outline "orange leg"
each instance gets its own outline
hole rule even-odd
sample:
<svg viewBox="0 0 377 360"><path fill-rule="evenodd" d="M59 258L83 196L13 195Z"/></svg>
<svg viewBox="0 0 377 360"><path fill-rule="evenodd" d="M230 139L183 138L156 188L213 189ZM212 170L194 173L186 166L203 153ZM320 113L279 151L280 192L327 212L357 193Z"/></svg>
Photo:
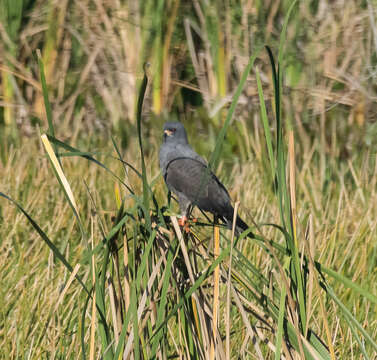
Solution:
<svg viewBox="0 0 377 360"><path fill-rule="evenodd" d="M180 227L182 227L185 232L188 233L190 232L190 228L189 223L187 216L184 215L178 219L178 223ZM197 223L198 219L197 218L193 218L192 221L193 223Z"/></svg>
<svg viewBox="0 0 377 360"><path fill-rule="evenodd" d="M182 217L178 219L178 223L183 229L187 234L188 232L189 234L190 230L188 219L186 216L182 216Z"/></svg>

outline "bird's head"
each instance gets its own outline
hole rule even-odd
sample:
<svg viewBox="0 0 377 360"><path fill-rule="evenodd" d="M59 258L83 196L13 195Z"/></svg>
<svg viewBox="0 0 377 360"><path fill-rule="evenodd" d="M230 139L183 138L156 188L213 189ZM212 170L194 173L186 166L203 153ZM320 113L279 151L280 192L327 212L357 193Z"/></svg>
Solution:
<svg viewBox="0 0 377 360"><path fill-rule="evenodd" d="M178 122L167 122L164 124L163 131L164 131L163 136L163 142L165 143L169 142L173 143L177 143L188 144L187 135L184 127L182 123Z"/></svg>

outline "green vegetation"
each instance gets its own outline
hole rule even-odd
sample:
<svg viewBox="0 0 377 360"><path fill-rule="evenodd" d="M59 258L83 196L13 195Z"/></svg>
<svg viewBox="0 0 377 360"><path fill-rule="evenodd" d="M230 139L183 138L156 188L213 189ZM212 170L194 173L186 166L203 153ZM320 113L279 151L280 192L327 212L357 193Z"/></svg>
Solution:
<svg viewBox="0 0 377 360"><path fill-rule="evenodd" d="M131 1L0 1L1 42L0 63L1 88L0 133L0 269L2 277L0 299L0 359L62 359L166 359L170 358L203 359L374 359L377 355L377 178L376 125L377 1L360 1L207 1L161 0ZM214 228L210 219L195 209L190 233L181 232L176 219L177 204L168 195L159 171L157 158L165 119L183 120L193 147L207 159L240 205L239 210L257 235L254 241L243 235L236 239L231 230Z"/></svg>

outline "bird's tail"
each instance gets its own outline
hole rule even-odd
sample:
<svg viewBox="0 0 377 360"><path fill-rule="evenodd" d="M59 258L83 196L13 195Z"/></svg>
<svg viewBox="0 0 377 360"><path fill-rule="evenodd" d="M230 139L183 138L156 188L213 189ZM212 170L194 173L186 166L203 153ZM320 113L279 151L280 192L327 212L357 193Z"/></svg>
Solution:
<svg viewBox="0 0 377 360"><path fill-rule="evenodd" d="M244 231L249 229L250 227L238 216L237 215L235 232L238 237L243 231ZM231 212L230 210L224 217L224 220L227 225L228 229L232 229L234 212L233 207ZM247 236L251 238L255 238L255 237L254 233L250 231L247 235Z"/></svg>

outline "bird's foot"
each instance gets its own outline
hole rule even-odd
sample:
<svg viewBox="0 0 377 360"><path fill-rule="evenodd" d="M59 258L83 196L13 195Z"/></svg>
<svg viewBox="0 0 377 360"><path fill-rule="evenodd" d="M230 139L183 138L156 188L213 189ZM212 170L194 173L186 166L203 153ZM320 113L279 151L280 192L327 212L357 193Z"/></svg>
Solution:
<svg viewBox="0 0 377 360"><path fill-rule="evenodd" d="M178 219L178 223L180 227L182 227L185 232L188 233L190 232L190 229L188 220L187 216L182 216L182 217Z"/></svg>
<svg viewBox="0 0 377 360"><path fill-rule="evenodd" d="M190 229L189 220L187 217L188 216L182 216L182 217L178 219L178 222L179 226L183 228L183 229L186 233L190 233ZM193 223L197 223L198 219L197 218L193 218L192 221Z"/></svg>
<svg viewBox="0 0 377 360"><path fill-rule="evenodd" d="M178 221L179 226L183 227L187 224L188 220L189 219L185 216L183 216L179 218Z"/></svg>

